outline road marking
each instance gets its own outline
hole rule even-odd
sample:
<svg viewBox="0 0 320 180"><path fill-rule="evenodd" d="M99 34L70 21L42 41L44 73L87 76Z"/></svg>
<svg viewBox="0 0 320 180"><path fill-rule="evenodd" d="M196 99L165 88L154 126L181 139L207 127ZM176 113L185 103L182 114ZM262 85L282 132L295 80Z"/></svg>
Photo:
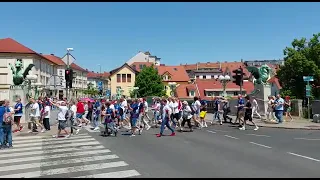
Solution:
<svg viewBox="0 0 320 180"><path fill-rule="evenodd" d="M232 137L234 136L224 135L226 137L234 139L238 139L240 138Z"/></svg>
<svg viewBox="0 0 320 180"><path fill-rule="evenodd" d="M318 162L320 162L320 160L313 158L301 155L289 152L286 152L289 154L300 157L304 158Z"/></svg>
<svg viewBox="0 0 320 180"><path fill-rule="evenodd" d="M252 142L249 142L252 144L263 147L268 148L272 148L272 147L261 144L256 143Z"/></svg>
<svg viewBox="0 0 320 180"><path fill-rule="evenodd" d="M100 150L87 151L75 152L69 153L57 154L53 154L45 156L44 157L40 156L27 157L11 159L10 160L9 162L8 159L2 160L0 160L0 164L11 163L23 162L30 161L41 160L45 160L51 158L57 158L72 157L76 157L84 155L94 155L100 153L108 153L112 152L108 149L104 149Z"/></svg>
<svg viewBox="0 0 320 180"><path fill-rule="evenodd" d="M245 134L251 136L265 137L272 137L270 136L264 135L254 134Z"/></svg>
<svg viewBox="0 0 320 180"><path fill-rule="evenodd" d="M216 133L216 132L208 130L207 131L207 132L212 133Z"/></svg>
<svg viewBox="0 0 320 180"><path fill-rule="evenodd" d="M301 138L293 138L299 140L304 140L315 141L319 141L320 139L315 139Z"/></svg>
<svg viewBox="0 0 320 180"><path fill-rule="evenodd" d="M71 142L67 142L68 140L66 139L65 141L61 141L49 142L38 142L34 143L22 144L14 145L15 148L27 147L34 146L43 146L43 145L47 146L51 147L49 146L54 146L60 144L62 144L71 143ZM85 145L87 141L88 142L95 140L96 139L93 138L89 139L75 139L77 140L69 139L73 141L72 142L83 142L81 143Z"/></svg>
<svg viewBox="0 0 320 180"><path fill-rule="evenodd" d="M37 139L19 140L15 140L15 138L13 141L15 144L24 143L41 142L45 142L60 141L71 140L76 139L91 138L93 137L89 135L85 135L87 136L72 136L69 138L51 138L53 137L49 138Z"/></svg>
<svg viewBox="0 0 320 180"><path fill-rule="evenodd" d="M135 170L124 170L126 171L121 171L106 173L90 175L85 176L75 177L76 178L107 178L105 177L110 178L125 178L129 177L138 176L141 174L139 173Z"/></svg>
<svg viewBox="0 0 320 180"><path fill-rule="evenodd" d="M54 161L40 162L35 163L23 164L14 165L4 166L6 168L0 168L0 172L4 171L21 170L35 168L39 168L47 166L51 166L58 165L66 164L81 163L92 162L100 160L107 160L119 158L117 155L104 155L102 156L84 157L82 157L70 160L71 159L66 159Z"/></svg>
<svg viewBox="0 0 320 180"><path fill-rule="evenodd" d="M221 132L231 132L229 131L219 130L213 129L214 131Z"/></svg>

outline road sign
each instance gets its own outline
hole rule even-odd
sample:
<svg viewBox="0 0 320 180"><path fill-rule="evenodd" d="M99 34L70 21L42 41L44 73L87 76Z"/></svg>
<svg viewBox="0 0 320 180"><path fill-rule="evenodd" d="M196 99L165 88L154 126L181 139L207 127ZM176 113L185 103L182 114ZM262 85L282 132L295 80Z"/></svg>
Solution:
<svg viewBox="0 0 320 180"><path fill-rule="evenodd" d="M69 55L69 64L71 65L76 59L70 54ZM62 61L66 64L67 64L68 56L67 54L63 56Z"/></svg>
<svg viewBox="0 0 320 180"><path fill-rule="evenodd" d="M313 76L303 76L303 80L306 81L314 81Z"/></svg>
<svg viewBox="0 0 320 180"><path fill-rule="evenodd" d="M308 85L306 85L306 97L310 97L311 95L311 87L308 83Z"/></svg>

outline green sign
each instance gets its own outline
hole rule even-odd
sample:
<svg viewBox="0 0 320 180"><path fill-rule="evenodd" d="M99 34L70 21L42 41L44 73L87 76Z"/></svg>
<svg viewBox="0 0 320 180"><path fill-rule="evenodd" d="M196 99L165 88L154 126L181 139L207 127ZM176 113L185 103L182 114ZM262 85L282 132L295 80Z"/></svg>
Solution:
<svg viewBox="0 0 320 180"><path fill-rule="evenodd" d="M307 91L311 91L311 86L310 85L306 85L306 89Z"/></svg>
<svg viewBox="0 0 320 180"><path fill-rule="evenodd" d="M314 81L313 78L313 76L303 76L303 80L309 82L310 81Z"/></svg>

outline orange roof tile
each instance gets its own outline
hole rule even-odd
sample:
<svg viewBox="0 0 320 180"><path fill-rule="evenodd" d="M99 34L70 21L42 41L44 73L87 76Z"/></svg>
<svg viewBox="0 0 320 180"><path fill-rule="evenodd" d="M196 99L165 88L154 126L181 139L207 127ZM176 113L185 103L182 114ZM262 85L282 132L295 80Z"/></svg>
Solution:
<svg viewBox="0 0 320 180"><path fill-rule="evenodd" d="M196 70L198 68L218 68L220 67L218 63L210 62L208 62L206 63L189 64L185 64L185 65L180 64L185 67L186 70Z"/></svg>
<svg viewBox="0 0 320 180"><path fill-rule="evenodd" d="M65 64L62 60L62 59L52 54L50 55L42 55L52 62L58 65L65 65Z"/></svg>
<svg viewBox="0 0 320 180"><path fill-rule="evenodd" d="M0 39L0 53L14 53L29 54L33 54L45 59L49 61L51 61L44 56L23 45L11 38L6 38L4 39Z"/></svg>
<svg viewBox="0 0 320 180"><path fill-rule="evenodd" d="M189 93L190 89L191 90L195 91L195 95L198 96L200 95L197 93L196 86L195 84L180 84L176 89L176 94L178 98L188 99L189 98L193 98L191 97L190 97L188 93Z"/></svg>
<svg viewBox="0 0 320 180"><path fill-rule="evenodd" d="M78 71L87 72L87 71L78 65L74 63L73 63L69 66L73 69L78 70Z"/></svg>
<svg viewBox="0 0 320 180"><path fill-rule="evenodd" d="M87 71L87 77L90 78L103 78L101 77L106 78L108 78L110 75L110 73L106 72L102 73L98 73L90 71Z"/></svg>
<svg viewBox="0 0 320 180"><path fill-rule="evenodd" d="M279 79L275 76L271 77L268 81L270 83L275 83L278 88L278 89L282 89L281 85L280 84Z"/></svg>
<svg viewBox="0 0 320 180"><path fill-rule="evenodd" d="M158 71L159 75L164 75L165 73L169 73L171 77L171 79L167 81L170 82L189 81L190 79L184 67L182 66L157 66Z"/></svg>
<svg viewBox="0 0 320 180"><path fill-rule="evenodd" d="M133 67L132 68L139 72L141 71L144 66L149 67L153 65L153 63L151 62L135 62L129 66Z"/></svg>

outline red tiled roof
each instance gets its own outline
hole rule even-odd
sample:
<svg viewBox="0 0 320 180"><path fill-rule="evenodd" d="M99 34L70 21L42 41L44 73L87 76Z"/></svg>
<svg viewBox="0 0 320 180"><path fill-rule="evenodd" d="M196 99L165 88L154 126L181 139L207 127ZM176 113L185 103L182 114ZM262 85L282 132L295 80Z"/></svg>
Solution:
<svg viewBox="0 0 320 180"><path fill-rule="evenodd" d="M189 81L190 79L184 67L182 66L157 66L158 71L159 75L164 75L165 73L169 73L171 77L171 79L167 81L169 82L174 82Z"/></svg>
<svg viewBox="0 0 320 180"><path fill-rule="evenodd" d="M107 72L101 73L97 73L90 71L86 71L88 72L87 75L88 78L99 78L103 77L104 78L108 78L110 75L111 74Z"/></svg>
<svg viewBox="0 0 320 180"><path fill-rule="evenodd" d="M180 64L185 67L186 70L195 70L198 68L196 67L201 68L218 68L220 67L218 63L208 62L207 63L203 63L191 64L186 64L184 65Z"/></svg>
<svg viewBox="0 0 320 180"><path fill-rule="evenodd" d="M23 45L11 38L6 38L4 39L0 39L0 53L14 53L29 54L33 54L45 59L49 61L50 61L49 59L42 55ZM55 64L57 63L52 62Z"/></svg>
<svg viewBox="0 0 320 180"><path fill-rule="evenodd" d="M87 72L87 71L78 65L74 63L73 63L69 66L73 69L78 70L78 71Z"/></svg>
<svg viewBox="0 0 320 180"><path fill-rule="evenodd" d="M191 97L190 97L188 93L189 93L190 89L191 90L195 91L195 95L198 96L199 96L199 95L196 89L196 85L194 84L180 84L176 89L176 94L178 98L188 99L189 98L193 98Z"/></svg>
<svg viewBox="0 0 320 180"><path fill-rule="evenodd" d="M281 85L280 84L279 79L275 76L271 77L268 81L270 83L275 83L278 88L278 89L282 89Z"/></svg>
<svg viewBox="0 0 320 180"><path fill-rule="evenodd" d="M61 60L62 59L54 55L42 55L52 62L58 65L65 65L65 63Z"/></svg>
<svg viewBox="0 0 320 180"><path fill-rule="evenodd" d="M196 82L197 85L200 93L200 97L204 99L206 98L205 94L205 90L208 89L214 89L219 90L223 89L223 88L222 84L218 81L211 79L197 79ZM243 87L243 91L246 91L247 95L248 94L254 90L254 86L252 82L249 82L245 81ZM239 89L239 86L231 82L229 82L226 87L226 90L231 89Z"/></svg>
<svg viewBox="0 0 320 180"><path fill-rule="evenodd" d="M153 63L151 62L135 62L129 66L133 67L132 68L139 72L141 71L144 66L149 67L153 65ZM142 67L142 68L139 67L143 66Z"/></svg>

